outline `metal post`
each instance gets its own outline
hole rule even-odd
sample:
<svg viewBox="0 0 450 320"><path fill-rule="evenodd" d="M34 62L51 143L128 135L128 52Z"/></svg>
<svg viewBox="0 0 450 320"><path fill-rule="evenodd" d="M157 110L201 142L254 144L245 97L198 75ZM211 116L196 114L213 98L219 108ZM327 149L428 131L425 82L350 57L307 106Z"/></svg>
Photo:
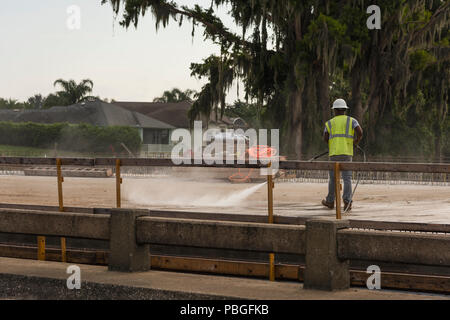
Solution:
<svg viewBox="0 0 450 320"><path fill-rule="evenodd" d="M274 222L273 217L273 190L274 186L272 172L272 165L273 164L269 163L268 168L267 182L268 190L268 223L272 224Z"/></svg>
<svg viewBox="0 0 450 320"><path fill-rule="evenodd" d="M59 159L56 159L57 171L57 178L58 192L59 212L64 212L63 198L63 194L62 183L64 182L64 178L62 175L61 163L61 159L57 158ZM61 261L63 262L67 262L66 245L66 240L65 236L60 238L61 250Z"/></svg>
<svg viewBox="0 0 450 320"><path fill-rule="evenodd" d="M269 225L274 223L273 210L273 192L274 186L272 172L272 163L269 163L268 168L267 182L268 188L268 211L269 215L268 217L268 221ZM274 253L270 253L269 256L269 280L271 281L275 281L275 257Z"/></svg>
<svg viewBox="0 0 450 320"><path fill-rule="evenodd" d="M340 171L340 165L337 161L335 164L334 171L335 194L336 202L336 219L341 219L341 196Z"/></svg>
<svg viewBox="0 0 450 320"><path fill-rule="evenodd" d="M62 184L64 181L64 179L62 175L61 163L61 159L57 158L59 159L56 159L57 169L57 178L58 192L59 212L64 212L63 199L63 195Z"/></svg>
<svg viewBox="0 0 450 320"><path fill-rule="evenodd" d="M121 163L120 159L116 159L116 204L117 208L121 208L121 187L122 181L120 167L121 169Z"/></svg>

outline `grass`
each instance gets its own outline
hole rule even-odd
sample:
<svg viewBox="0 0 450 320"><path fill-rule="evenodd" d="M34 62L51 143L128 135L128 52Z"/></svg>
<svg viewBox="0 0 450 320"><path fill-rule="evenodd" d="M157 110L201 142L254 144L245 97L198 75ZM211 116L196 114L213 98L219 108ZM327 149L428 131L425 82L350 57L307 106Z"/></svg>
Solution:
<svg viewBox="0 0 450 320"><path fill-rule="evenodd" d="M82 158L97 157L113 157L113 154L101 155L93 153L80 153L68 151L63 151L59 150L55 153L55 149L49 149L29 147L22 146L0 145L0 156L7 157L51 157L49 158L58 157L78 157Z"/></svg>
<svg viewBox="0 0 450 320"><path fill-rule="evenodd" d="M11 156L38 157L50 156L54 155L54 151L49 149L45 149L29 147L20 146L0 145L0 155L3 156Z"/></svg>

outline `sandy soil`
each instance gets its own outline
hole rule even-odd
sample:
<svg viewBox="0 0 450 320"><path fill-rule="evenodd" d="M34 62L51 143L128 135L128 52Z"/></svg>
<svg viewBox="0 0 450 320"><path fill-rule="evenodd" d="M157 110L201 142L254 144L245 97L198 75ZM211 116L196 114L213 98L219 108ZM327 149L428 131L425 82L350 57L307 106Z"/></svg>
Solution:
<svg viewBox="0 0 450 320"><path fill-rule="evenodd" d="M122 190L122 206L133 208L155 208L182 211L258 214L267 215L267 186L263 184L233 184L219 180L199 180L156 177L158 178L124 178ZM351 219L437 223L450 224L450 186L412 185L359 185L355 195L353 211L346 216ZM290 216L334 216L334 211L321 207L320 202L325 196L327 191L327 183L276 183L274 191L275 214ZM0 176L0 203L58 205L56 177ZM90 178L66 178L63 185L65 206L96 207L115 207L115 178L100 179Z"/></svg>

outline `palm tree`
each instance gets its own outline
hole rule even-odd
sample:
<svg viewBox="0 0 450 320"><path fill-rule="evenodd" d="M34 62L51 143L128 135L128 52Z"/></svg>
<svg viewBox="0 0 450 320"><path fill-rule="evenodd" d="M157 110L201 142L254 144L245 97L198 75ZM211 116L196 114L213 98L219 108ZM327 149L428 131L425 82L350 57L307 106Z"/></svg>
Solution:
<svg viewBox="0 0 450 320"><path fill-rule="evenodd" d="M83 80L78 84L73 80L65 81L67 80L59 79L54 82L54 86L59 85L64 90L56 92L58 96L65 99L69 104L75 104L81 102L87 98L88 98L87 94L91 93L93 89L93 81L88 79Z"/></svg>
<svg viewBox="0 0 450 320"><path fill-rule="evenodd" d="M183 102L185 101L192 102L192 98L191 97L196 93L194 90L188 89L182 92L179 88L175 88L170 91L164 91L162 97L155 98L152 102L169 103Z"/></svg>
<svg viewBox="0 0 450 320"><path fill-rule="evenodd" d="M45 101L44 97L40 94L35 94L34 96L30 97L27 101L27 103L31 109L41 109L43 106Z"/></svg>

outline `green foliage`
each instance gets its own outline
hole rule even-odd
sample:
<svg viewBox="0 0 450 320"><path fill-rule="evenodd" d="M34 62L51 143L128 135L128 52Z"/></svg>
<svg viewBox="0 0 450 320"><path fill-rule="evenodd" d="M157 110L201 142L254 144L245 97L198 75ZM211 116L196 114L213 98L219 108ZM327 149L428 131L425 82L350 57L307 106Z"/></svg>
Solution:
<svg viewBox="0 0 450 320"><path fill-rule="evenodd" d="M26 103L22 103L14 99L10 99L6 100L7 99L0 98L0 109L11 109L9 110L17 109L24 109L28 107Z"/></svg>
<svg viewBox="0 0 450 320"><path fill-rule="evenodd" d="M413 53L412 53L410 57L411 61L411 68L413 72L421 71L425 70L428 66L436 62L436 58L430 53L425 50L418 50Z"/></svg>
<svg viewBox="0 0 450 320"><path fill-rule="evenodd" d="M0 122L0 144L5 145L22 146L38 148L52 148L56 142L60 150L64 150L78 152L105 153L111 152L111 146L116 150L122 150L121 143L124 143L133 152L140 151L141 141L138 130L135 128L115 126L109 127L99 127L86 124L74 125L65 123L49 124L25 123Z"/></svg>
<svg viewBox="0 0 450 320"><path fill-rule="evenodd" d="M43 109L46 109L57 106L66 106L70 105L70 102L64 97L60 96L56 94L49 94L45 99L42 106Z"/></svg>
<svg viewBox="0 0 450 320"><path fill-rule="evenodd" d="M258 129L258 123L256 123L257 115L259 109L256 104L252 104L248 103L238 100L232 105L227 106L225 110L225 115L232 118L238 118L238 117L242 119L252 128Z"/></svg>
<svg viewBox="0 0 450 320"><path fill-rule="evenodd" d="M54 86L59 86L63 89L57 92L56 96L62 100L59 101L67 103L63 105L70 105L75 104L81 102L87 98L89 98L87 94L91 93L94 85L92 80L88 79L83 80L78 84L73 80L67 80L59 79L54 82Z"/></svg>

